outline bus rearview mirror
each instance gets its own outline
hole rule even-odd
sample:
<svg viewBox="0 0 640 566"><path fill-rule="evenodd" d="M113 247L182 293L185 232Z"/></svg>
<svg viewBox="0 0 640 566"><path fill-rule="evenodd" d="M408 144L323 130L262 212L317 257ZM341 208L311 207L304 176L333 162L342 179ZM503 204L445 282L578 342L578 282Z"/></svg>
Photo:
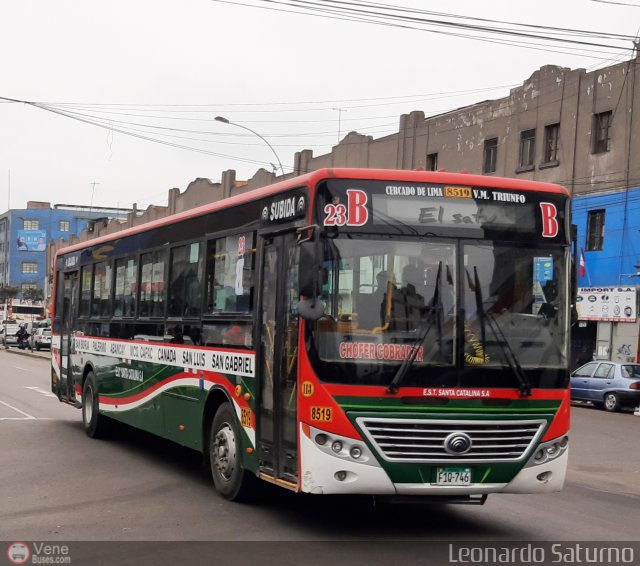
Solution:
<svg viewBox="0 0 640 566"><path fill-rule="evenodd" d="M319 268L317 254L317 246L315 242L311 241L300 243L299 266L299 294L308 298L316 298L319 292L319 275L318 270Z"/></svg>

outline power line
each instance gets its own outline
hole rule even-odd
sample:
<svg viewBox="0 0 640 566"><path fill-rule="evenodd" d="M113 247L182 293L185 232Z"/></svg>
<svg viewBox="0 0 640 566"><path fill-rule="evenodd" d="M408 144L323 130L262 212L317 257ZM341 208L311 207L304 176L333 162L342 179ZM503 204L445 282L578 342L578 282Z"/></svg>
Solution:
<svg viewBox="0 0 640 566"><path fill-rule="evenodd" d="M609 0L591 0L591 1L599 3L610 4L614 5L627 6L631 7L640 8L640 5L637 4L620 2Z"/></svg>
<svg viewBox="0 0 640 566"><path fill-rule="evenodd" d="M360 9L350 9L343 6L326 7L329 2L319 3L294 1L286 2L275 0L256 0L269 5L265 6L225 0L210 0L216 2L252 8L266 9L274 11L332 19L374 24L433 33L505 45L521 47L549 52L579 55L586 57L597 58L592 54L605 52L588 48L593 47L609 50L607 54L626 48L615 44L609 44L563 38L556 35L544 35L520 32L507 29L499 29L448 22L428 20L424 18L406 17L396 14L387 14ZM450 30L433 29L433 26L442 26L471 32L471 34L455 33ZM568 30L576 34L581 33L595 37L603 37L603 33L596 36L596 32L587 32L583 30ZM550 48L559 43L564 46L564 51L555 50ZM622 35L613 39L619 42L627 37ZM418 24L432 26L427 28L415 26L416 20ZM493 35L504 35L510 38L490 37ZM528 38L534 41L523 41ZM384 20L391 17L391 21ZM612 34L605 34L608 38ZM575 48L569 45L578 45ZM553 28L549 28L550 34Z"/></svg>
<svg viewBox="0 0 640 566"><path fill-rule="evenodd" d="M183 104L160 104L118 103L79 103L83 106L131 107L150 108L156 107L167 108L177 107L184 108L197 108L208 107L201 112L212 112L223 107L252 106L250 107L268 106L326 104L353 102L364 102L412 98L425 99L432 97L444 97L457 96L514 87L515 84L493 86L451 91L443 91L406 95L398 95L382 97L357 98L349 99L333 99L309 101L287 101L265 102L229 103ZM74 102L42 102L42 104L54 104L62 106L68 105L74 106L79 104ZM281 112L281 109L265 110L265 112ZM11 100L5 100L0 102L16 102ZM187 110L179 110L178 112L191 112ZM322 109L331 110L328 107Z"/></svg>
<svg viewBox="0 0 640 566"><path fill-rule="evenodd" d="M268 165L268 162L260 161L236 156L217 153L202 149L166 141L138 134L121 129L110 127L107 125L70 114L60 110L44 106L37 103L12 99L5 97L0 97L3 100L9 100L13 102L20 102L28 105L91 125L99 127L140 139L172 147L232 160L260 165Z"/></svg>

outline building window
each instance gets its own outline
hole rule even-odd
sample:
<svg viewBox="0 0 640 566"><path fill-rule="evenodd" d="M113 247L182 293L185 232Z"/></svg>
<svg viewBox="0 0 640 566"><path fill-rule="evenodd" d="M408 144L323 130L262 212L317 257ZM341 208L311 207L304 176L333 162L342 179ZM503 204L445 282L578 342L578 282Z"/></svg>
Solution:
<svg viewBox="0 0 640 566"><path fill-rule="evenodd" d="M532 129L521 132L520 143L519 168L529 170L533 169L535 157L535 129Z"/></svg>
<svg viewBox="0 0 640 566"><path fill-rule="evenodd" d="M431 171L436 171L438 167L438 155L437 153L427 154L426 166L426 170Z"/></svg>
<svg viewBox="0 0 640 566"><path fill-rule="evenodd" d="M605 222L605 212L604 208L599 210L593 210L588 212L587 229L587 238L586 247L587 251L599 251L603 250Z"/></svg>
<svg viewBox="0 0 640 566"><path fill-rule="evenodd" d="M23 220L23 229L31 231L32 230L39 230L40 227L39 220Z"/></svg>
<svg viewBox="0 0 640 566"><path fill-rule="evenodd" d="M34 262L23 262L22 265L22 273L28 273L37 274L38 272L38 264Z"/></svg>
<svg viewBox="0 0 640 566"><path fill-rule="evenodd" d="M37 284L31 282L21 283L21 288L22 292L30 290L36 290L37 288Z"/></svg>
<svg viewBox="0 0 640 566"><path fill-rule="evenodd" d="M498 138L493 138L491 139L485 140L484 145L483 173L492 173L496 171L497 159L498 142Z"/></svg>
<svg viewBox="0 0 640 566"><path fill-rule="evenodd" d="M610 151L610 140L611 130L612 112L610 111L599 113L594 115L593 125L592 129L593 149L594 154L607 152Z"/></svg>
<svg viewBox="0 0 640 566"><path fill-rule="evenodd" d="M544 151L544 163L557 163L559 160L559 123L557 123L545 126Z"/></svg>
<svg viewBox="0 0 640 566"><path fill-rule="evenodd" d="M62 232L69 232L70 230L70 222L66 220L61 220L59 223L59 230Z"/></svg>

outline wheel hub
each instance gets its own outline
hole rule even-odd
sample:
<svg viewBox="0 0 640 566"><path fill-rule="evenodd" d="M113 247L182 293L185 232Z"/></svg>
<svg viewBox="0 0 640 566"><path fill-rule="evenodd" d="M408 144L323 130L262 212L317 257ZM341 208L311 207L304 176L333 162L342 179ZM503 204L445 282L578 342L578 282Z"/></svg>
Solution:
<svg viewBox="0 0 640 566"><path fill-rule="evenodd" d="M223 479L229 481L232 475L236 465L236 443L235 436L231 427L228 423L224 423L218 431L215 437L212 451L215 468Z"/></svg>

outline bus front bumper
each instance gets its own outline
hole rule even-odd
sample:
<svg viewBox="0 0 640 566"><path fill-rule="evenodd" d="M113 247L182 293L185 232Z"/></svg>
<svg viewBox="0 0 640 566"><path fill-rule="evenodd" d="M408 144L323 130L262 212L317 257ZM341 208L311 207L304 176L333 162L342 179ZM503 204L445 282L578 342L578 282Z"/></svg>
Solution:
<svg viewBox="0 0 640 566"><path fill-rule="evenodd" d="M532 457L518 473L509 481L504 483L473 483L469 485L451 486L428 483L393 482L375 457L362 441L345 438L333 438L324 445L319 445L311 438L304 433L301 426L300 435L301 491L313 494L357 494L440 497L444 498L495 493L543 493L560 491L564 485L568 456L568 446L559 456L539 464L535 464ZM349 454L355 445L361 450L361 455L356 459ZM341 450L334 450L334 444L337 439L341 442ZM412 467L416 464L405 464Z"/></svg>

